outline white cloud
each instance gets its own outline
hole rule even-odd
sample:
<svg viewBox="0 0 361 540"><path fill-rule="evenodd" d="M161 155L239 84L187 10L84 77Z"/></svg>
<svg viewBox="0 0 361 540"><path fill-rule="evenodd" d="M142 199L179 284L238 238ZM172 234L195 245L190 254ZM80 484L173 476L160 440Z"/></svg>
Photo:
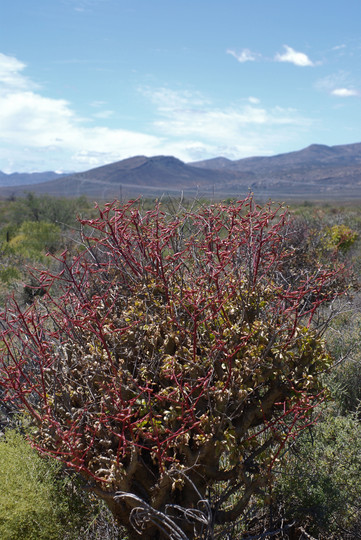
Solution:
<svg viewBox="0 0 361 540"><path fill-rule="evenodd" d="M236 50L228 49L226 52L231 55L235 58L236 58L238 62L243 63L250 61L255 61L260 55L251 51L248 49L244 49L239 52L234 51Z"/></svg>
<svg viewBox="0 0 361 540"><path fill-rule="evenodd" d="M342 97L351 97L358 96L359 94L359 92L353 89L347 88L334 88L331 93L333 96Z"/></svg>
<svg viewBox="0 0 361 540"><path fill-rule="evenodd" d="M14 57L10 56L0 53L0 92L1 88L16 89L30 88L34 88L37 86L27 79L22 73L26 66L25 64Z"/></svg>
<svg viewBox="0 0 361 540"><path fill-rule="evenodd" d="M112 112L107 104L102 102L93 102L93 115L86 119L81 118L66 100L46 97L43 90L36 87L23 73L26 66L14 57L0 55L0 170L7 172L16 171L55 170L83 170L139 154L152 155L163 154L174 155L185 161L189 161L222 155L234 159L257 154L273 154L282 143L289 144L301 131L309 128L310 120L301 117L296 110L279 107L265 108L256 97L241 98L239 102L222 107L216 105L205 95L190 90L178 91L167 88L147 88L139 89L153 114L153 120L148 122L146 130L134 131L119 128L115 129L95 124L93 116L108 117Z"/></svg>
<svg viewBox="0 0 361 540"><path fill-rule="evenodd" d="M102 119L107 119L113 116L114 115L114 111L110 110L104 110L93 114L94 119L95 118Z"/></svg>
<svg viewBox="0 0 361 540"><path fill-rule="evenodd" d="M106 102L101 100L97 100L92 102L91 101L90 105L95 108L100 108L106 105L108 103Z"/></svg>
<svg viewBox="0 0 361 540"><path fill-rule="evenodd" d="M257 154L269 154L274 152L272 147L282 141L286 142L299 130L306 128L310 125L310 120L301 117L295 110L278 107L267 109L261 106L258 98L248 99L248 103L241 103L228 106L224 108L218 108L197 92L194 98L190 92L176 92L167 88L161 88L154 90L147 88L140 91L150 99L156 107L158 112L158 117L154 122L154 128L167 140L171 139L186 148L189 155L188 160L197 159L194 151L200 148L210 157L221 155L234 159Z"/></svg>
<svg viewBox="0 0 361 540"><path fill-rule="evenodd" d="M89 127L72 109L66 100L49 98L34 90L34 85L22 73L26 66L15 58L1 54L0 59L0 170L10 172L14 167L18 170L62 169L63 168L77 170L93 165L99 165L139 153L139 149L148 154L158 153L161 146L161 138L143 133L120 129L112 129L105 127ZM109 117L112 111L105 110L94 113L103 118Z"/></svg>
<svg viewBox="0 0 361 540"><path fill-rule="evenodd" d="M158 110L164 112L178 110L183 110L185 109L191 111L194 109L198 110L211 104L209 99L199 92L192 92L188 90L176 91L169 88L161 87L162 88L139 87L138 91L145 96L150 99L153 103L157 105Z"/></svg>
<svg viewBox="0 0 361 540"><path fill-rule="evenodd" d="M318 80L315 85L318 90L326 92L331 95L337 97L355 97L360 95L359 91L355 89L353 82L353 77L348 73L344 71L340 71L332 74Z"/></svg>
<svg viewBox="0 0 361 540"><path fill-rule="evenodd" d="M110 0L62 0L63 3L68 5L72 8L77 12L79 13L83 13L109 1Z"/></svg>
<svg viewBox="0 0 361 540"><path fill-rule="evenodd" d="M284 44L285 51L283 54L277 53L275 57L275 61L282 62L288 62L298 66L304 67L309 66L313 66L315 65L309 58L305 53L300 52L296 51L292 48Z"/></svg>

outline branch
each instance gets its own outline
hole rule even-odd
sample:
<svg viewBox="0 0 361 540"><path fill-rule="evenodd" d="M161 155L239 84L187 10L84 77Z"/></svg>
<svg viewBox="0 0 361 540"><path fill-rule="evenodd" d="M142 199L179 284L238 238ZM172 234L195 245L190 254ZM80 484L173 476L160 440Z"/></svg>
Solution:
<svg viewBox="0 0 361 540"><path fill-rule="evenodd" d="M124 492L117 492L114 500L127 500L132 508L130 515L130 522L138 534L142 535L142 532L145 530L147 523L151 523L155 526L169 538L169 540L189 540L187 536L182 531L175 522L164 513L153 508L140 498L133 494Z"/></svg>

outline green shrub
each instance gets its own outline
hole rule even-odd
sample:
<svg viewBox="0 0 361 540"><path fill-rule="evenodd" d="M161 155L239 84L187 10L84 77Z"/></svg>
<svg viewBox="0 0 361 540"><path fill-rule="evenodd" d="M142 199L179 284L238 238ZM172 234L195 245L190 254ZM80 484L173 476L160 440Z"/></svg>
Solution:
<svg viewBox="0 0 361 540"><path fill-rule="evenodd" d="M85 196L81 196L77 198L63 198L53 197L46 194L42 195L36 195L28 192L27 196L10 203L8 206L7 214L3 217L11 222L19 226L25 221L39 222L42 221L62 225L76 225L76 216L84 210L89 210L91 205Z"/></svg>
<svg viewBox="0 0 361 540"><path fill-rule="evenodd" d="M70 538L81 538L79 533L82 519L82 509L81 501L74 496L69 496L66 492L66 487L60 477L60 465L54 461L45 460L38 455L17 431L7 431L5 436L0 439L0 536L1 540L46 540Z"/></svg>
<svg viewBox="0 0 361 540"><path fill-rule="evenodd" d="M345 538L344 533L353 534L353 531L359 530L361 515L359 504L361 497L361 484L359 480L361 473L361 427L355 415L341 416L334 416L329 413L323 419L309 434L298 441L295 452L287 454L282 464L280 477L275 489L275 494L279 506L283 507L289 522L294 520L301 525L307 525L307 531L320 539Z"/></svg>
<svg viewBox="0 0 361 540"><path fill-rule="evenodd" d="M324 243L324 247L329 250L339 250L342 252L348 251L355 242L358 237L358 233L347 226L343 224L337 224L327 228L325 232Z"/></svg>
<svg viewBox="0 0 361 540"><path fill-rule="evenodd" d="M15 280L20 279L21 274L20 273L18 269L12 266L7 266L9 267L3 268L0 271L0 279L2 282L7 284L12 282Z"/></svg>
<svg viewBox="0 0 361 540"><path fill-rule="evenodd" d="M27 258L38 259L42 259L47 252L54 253L59 249L61 237L60 234L60 228L55 224L44 222L36 222L26 221L19 228L16 235L8 242L7 247L8 251Z"/></svg>
<svg viewBox="0 0 361 540"><path fill-rule="evenodd" d="M330 324L326 334L327 344L334 358L343 359L327 376L327 385L335 402L335 406L339 414L344 415L355 412L359 409L361 398L361 354L359 345L361 338L361 317L357 310L352 310L339 316Z"/></svg>

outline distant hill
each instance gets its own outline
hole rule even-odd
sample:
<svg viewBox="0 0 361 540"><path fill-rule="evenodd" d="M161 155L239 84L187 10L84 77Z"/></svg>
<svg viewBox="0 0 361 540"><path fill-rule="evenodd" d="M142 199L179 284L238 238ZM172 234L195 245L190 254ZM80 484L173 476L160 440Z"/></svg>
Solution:
<svg viewBox="0 0 361 540"><path fill-rule="evenodd" d="M83 172L55 178L44 181L45 176L36 183L30 183L8 187L0 187L0 197L18 196L30 191L37 193L46 193L51 195L72 197L84 194L93 199L104 200L141 195L148 196L158 196L164 193L179 195L182 191L189 195L212 196L223 198L230 196L243 196L251 190L258 196L284 199L298 197L306 199L323 198L345 199L350 198L361 198L361 143L338 146L312 145L302 150L268 157L251 157L233 161L223 157L191 163L185 163L173 156L137 156ZM0 186L3 186L4 175L0 172ZM16 181L21 181L15 174L6 176L13 176Z"/></svg>
<svg viewBox="0 0 361 540"><path fill-rule="evenodd" d="M307 198L322 197L326 198L361 197L361 143L328 147L330 146L314 144L302 150L268 157L251 157L233 161L222 158L213 159L192 163L193 166L213 170L220 164L219 170L242 174L253 174L253 180L250 185L251 190L259 194L273 196L301 196ZM236 190L237 183L227 185L227 190Z"/></svg>
<svg viewBox="0 0 361 540"><path fill-rule="evenodd" d="M65 196L72 197L84 194L90 197L103 199L118 198L123 195L141 195L158 196L165 192L178 194L183 190L194 193L200 191L206 191L223 182L232 182L239 175L232 172L214 171L191 166L171 156L157 156L153 157L137 156L87 171L66 176L59 179L26 186L0 189L0 196L20 195L30 190L38 194L45 193L56 196Z"/></svg>
<svg viewBox="0 0 361 540"><path fill-rule="evenodd" d="M170 156L157 156L153 157L138 156L107 165L82 173L73 174L71 177L74 181L96 181L102 183L108 183L118 185L121 183L127 186L133 186L154 187L164 189L170 189L195 188L200 185L207 185L213 181L219 181L220 177L220 173L186 164L177 158ZM234 173L226 173L226 178L234 178Z"/></svg>
<svg viewBox="0 0 361 540"><path fill-rule="evenodd" d="M267 170L272 170L288 168L294 169L299 167L316 168L324 166L331 166L336 167L349 166L352 164L361 165L361 143L343 145L330 147L325 145L315 144L301 150L268 157L251 157L233 161L225 158L216 158L192 163L193 166L212 169L216 168L228 169L234 171L246 171L259 172Z"/></svg>
<svg viewBox="0 0 361 540"><path fill-rule="evenodd" d="M0 172L0 186L11 186L30 185L48 181L56 180L66 175L64 174L60 174L52 171L32 173L15 173L7 174L1 171Z"/></svg>

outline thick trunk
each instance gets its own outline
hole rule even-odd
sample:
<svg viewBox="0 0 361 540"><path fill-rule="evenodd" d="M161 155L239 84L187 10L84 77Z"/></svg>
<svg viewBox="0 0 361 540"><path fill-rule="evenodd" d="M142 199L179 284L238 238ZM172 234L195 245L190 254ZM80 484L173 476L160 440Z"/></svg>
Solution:
<svg viewBox="0 0 361 540"><path fill-rule="evenodd" d="M207 499L208 488L213 481L231 481L240 475L239 465L228 471L219 470L219 460L216 456L214 441L210 441L202 447L200 452L194 452L188 447L182 454L187 463L186 474L181 470L170 470L157 479L155 470L151 470L151 464L147 464L136 456L128 466L127 475L121 485L118 486L119 491L110 493L94 487L94 490L106 503L118 524L128 529L130 540L167 540L173 531L175 539L190 540L197 536L194 530L194 526L202 528L201 522L191 521L191 513L183 514L181 509L188 510L203 510L207 512L205 505L199 506L200 501ZM215 518L218 524L227 524L239 516L247 505L250 497L263 481L259 479L249 480L249 486L245 477L245 489L241 499L226 511L220 510ZM179 509L171 509L173 516L166 510L167 505L175 505ZM133 526L134 522L139 529L139 535ZM198 465L198 459L202 464Z"/></svg>
<svg viewBox="0 0 361 540"><path fill-rule="evenodd" d="M194 536L193 524L183 520L181 523L179 520L173 521L172 517L164 513L165 505L174 503L189 508L189 500L187 505L188 488L181 493L172 496L171 486L161 482L158 488L162 493L157 492L157 497L148 504L141 498L131 493L118 492L118 493L108 493L95 488L97 495L102 498L107 505L117 523L127 529L129 540L168 540L171 533L177 531L181 540L192 540ZM133 523L138 527L140 534L134 529Z"/></svg>

